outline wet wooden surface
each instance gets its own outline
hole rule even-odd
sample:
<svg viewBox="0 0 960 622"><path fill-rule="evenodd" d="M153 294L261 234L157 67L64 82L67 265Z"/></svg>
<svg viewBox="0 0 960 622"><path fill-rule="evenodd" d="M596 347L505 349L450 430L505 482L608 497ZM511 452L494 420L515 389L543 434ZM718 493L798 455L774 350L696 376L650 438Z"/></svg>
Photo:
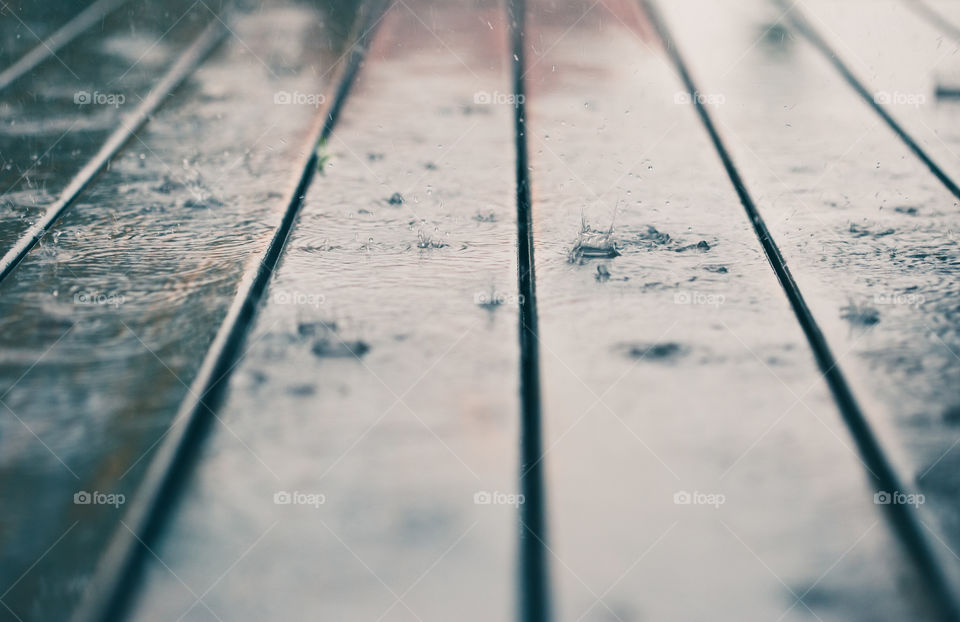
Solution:
<svg viewBox="0 0 960 622"><path fill-rule="evenodd" d="M760 61L760 52L743 57L718 53L733 46L722 39L737 36L733 29L707 30L683 18L685 11L702 11L718 20L727 12L692 2L689 8L676 4L674 23L707 93L723 93L726 102L714 110L775 237L779 241L797 279L864 405L873 415L872 423L909 480L937 502L925 508L936 514L952 550L957 546L957 503L951 492L956 486L953 449L956 437L952 414L958 401L954 387L958 381L957 284L953 276L959 260L956 236L958 201L919 161L814 48L792 30L768 43L778 48L775 66ZM905 123L922 123L919 111L929 107L892 106ZM894 91L931 97L929 89L883 84ZM935 114L945 119L960 112L941 102ZM835 30L810 10L807 18L828 33ZM908 52L899 58L906 64L914 58ZM797 151L813 156L799 161ZM915 62L914 76L925 71Z"/></svg>
<svg viewBox="0 0 960 622"><path fill-rule="evenodd" d="M308 194L301 219L272 285L225 406L224 422L234 433L215 437L181 513L158 552L165 564L151 563L147 592L138 610L147 618L205 620L210 615L178 581L217 588L204 599L219 616L289 619L307 602L310 618L347 620L510 619L514 592L513 547L515 505L502 502L516 493L517 394L515 217L512 162L500 156L511 141L511 106L483 104L481 93L508 93L505 17L496 7L465 2L442 7L412 2L394 6L385 17L349 104L328 147L331 160ZM273 566L278 551L289 551L289 562L274 568L264 588L287 596L266 600L248 585L263 581L262 567ZM316 494L320 504L276 506L275 494ZM232 516L240 528L223 531L221 517ZM232 572L218 582L223 570L243 556ZM222 478L228 471L234 484L224 488ZM196 557L199 542L207 553Z"/></svg>
<svg viewBox="0 0 960 622"><path fill-rule="evenodd" d="M718 614L724 619L804 619L812 614L846 620L869 602L873 618L910 616L901 606L912 597L896 587L902 576L889 561L890 538L878 528L871 495L864 490L860 464L793 316L719 162L689 105L675 100L683 88L665 61L642 13L627 3L616 8L532 4L531 48L546 52L532 59L531 82L534 177L540 247L538 252L549 477L559 606L568 619L703 619ZM571 264L566 255L582 215L597 229L614 223L622 256ZM800 553L790 544L819 533ZM692 497L693 505L676 504L675 495ZM600 266L606 267L610 279L597 279ZM846 598L827 596L840 589Z"/></svg>
<svg viewBox="0 0 960 622"><path fill-rule="evenodd" d="M278 90L313 92L324 80L319 72L291 70L309 53L312 66L318 55L306 39L314 30L305 19L309 13L281 6L236 26L244 40L225 44L148 124L0 287L3 407L0 431L4 450L0 491L4 507L24 508L2 514L3 581L11 588L3 599L18 614L44 619L71 608L113 530L119 527L122 513L112 506L75 505L75 492L107 491L132 496L155 443L163 436L211 340L246 260L279 218L275 188L289 177L289 162L316 110L311 106L290 106L267 127L248 123L277 108L273 98ZM30 202L44 207L50 186L57 188L99 145L102 133L80 131L79 142L94 143L66 162L62 154L51 174L56 182L28 184L18 194L31 193ZM136 37L138 56L150 48L159 32ZM289 44L275 41L270 28L289 28ZM105 47L130 34L117 24L119 31L101 41ZM136 62L136 56L108 67L120 73ZM29 152L17 151L18 167L30 161ZM43 107L29 109L40 118L47 114ZM31 89L29 80L10 95ZM37 557L56 541L57 545L39 561ZM236 66L248 67L241 79Z"/></svg>
<svg viewBox="0 0 960 622"><path fill-rule="evenodd" d="M888 520L881 493L923 495L908 510L942 573L954 580L960 566L959 448L960 314L957 198L948 185L960 181L960 99L936 96L936 88L960 87L960 10L947 1L806 2L792 13L780 2L681 0L656 4L732 160L724 165L642 2L527 0L523 55L511 48L508 6L485 0L396 0L381 17L352 92L338 95L345 55L358 40L358 23L343 3L263 2L230 13L228 38L163 105L0 287L0 605L0 620L67 619L128 508L75 502L80 491L142 495L139 477L164 439L245 272L280 222L286 184L314 122L342 104L283 255L224 379L226 391L212 428L158 534L152 534L128 620L225 620L862 620L947 619L902 530ZM132 1L0 93L0 252L6 252L213 16L209 8ZM883 452L905 490L877 491L862 441L832 389L729 177L733 168L756 205ZM521 351L517 251L517 183L530 183L538 333ZM45 18L30 3L0 12L0 71L80 10L56 4ZM546 531L534 534L524 525L519 481L531 468L519 448L532 433L540 443ZM517 608L532 566L518 542L534 537L545 547L549 593L526 609ZM520 400L520 364L538 353L541 400ZM846 77L797 25L801 15L851 72ZM78 91L126 96L119 106L77 103ZM930 158L947 184L911 151L910 139ZM517 161L519 139L527 142L530 162ZM516 134L516 102L522 96L526 111ZM887 111L907 141L877 113ZM539 403L539 420L522 407Z"/></svg>

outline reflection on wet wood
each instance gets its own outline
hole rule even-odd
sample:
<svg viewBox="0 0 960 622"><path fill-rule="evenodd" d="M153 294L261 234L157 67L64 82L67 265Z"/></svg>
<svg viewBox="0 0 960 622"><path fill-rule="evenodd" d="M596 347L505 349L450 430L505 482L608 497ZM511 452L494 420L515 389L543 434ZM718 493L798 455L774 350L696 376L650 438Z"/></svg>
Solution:
<svg viewBox="0 0 960 622"><path fill-rule="evenodd" d="M330 98L344 58L361 58L354 25L361 2L246 2L226 41L123 146L0 285L0 488L1 600L17 620L45 620L72 610L125 509L144 506L146 467L184 483L183 493L146 512L168 516L143 575L129 580L133 619L609 620L672 619L949 619L960 534L956 384L960 381L957 230L960 134L955 133L959 10L949 0L806 1L801 23L776 1L396 1L379 23L350 97ZM109 12L14 81L17 60L81 12L72 2L0 6L0 250L12 249L212 16L202 5L132 0ZM190 382L224 387L218 419L189 469L143 453L169 431L179 404L204 406ZM227 312L250 292L246 260L275 237L259 307ZM298 218L278 190L303 161L311 163ZM127 508L85 502L85 493L125 494ZM236 357L210 345L218 331L235 334ZM216 380L199 370L205 355L224 362ZM333 124L316 151L302 140Z"/></svg>

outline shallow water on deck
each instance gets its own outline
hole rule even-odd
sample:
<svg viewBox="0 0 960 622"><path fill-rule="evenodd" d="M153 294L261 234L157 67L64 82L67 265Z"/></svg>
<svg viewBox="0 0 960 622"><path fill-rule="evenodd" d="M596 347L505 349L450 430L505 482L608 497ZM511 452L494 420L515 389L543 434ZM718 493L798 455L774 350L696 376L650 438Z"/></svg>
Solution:
<svg viewBox="0 0 960 622"><path fill-rule="evenodd" d="M517 461L520 431L515 156L507 31L501 2L405 0L388 11L324 157L232 375L220 416L148 566L132 619L506 620L514 616L518 562ZM852 441L719 159L651 28L633 2L529 2L527 135L531 157L550 559L557 619L593 621L661 619L926 620L918 581L879 510ZM0 545L2 599L23 621L53 619L75 604L124 508L76 503L79 491L134 494L154 444L167 430L244 274L277 225L310 126L331 88L353 13L282 2L248 7L222 45L169 99L0 288ZM782 11L764 1L673 0L661 4L753 195L875 427L908 479L927 495L933 533L960 547L957 489L960 359L958 204L809 45L775 22ZM211 18L201 4L132 1L36 70L0 93L0 253L9 248ZM890 49L921 42L893 63L878 41L896 19L878 12L877 30L857 31L862 2L837 6L808 2L850 40L857 67L882 89L922 90L926 74L914 71L957 48L914 17ZM0 14L0 68L28 49L27 26L43 37L77 10L57 2L46 17L29 2L19 24ZM955 111L945 106L897 111L955 171ZM125 98L120 105L76 103L79 91Z"/></svg>
<svg viewBox="0 0 960 622"><path fill-rule="evenodd" d="M0 92L0 253L5 253L22 233L39 217L129 112L135 109L151 86L210 19L210 11L195 4L179 1L162 5L145 2L132 2L118 9L57 53L57 60L44 63Z"/></svg>
<svg viewBox="0 0 960 622"><path fill-rule="evenodd" d="M314 105L278 105L273 98L279 91L321 92L337 57L334 34L324 33L313 9L287 5L237 19L235 34L190 78L112 162L109 168L0 287L0 372L6 416L0 423L0 496L4 507L2 535L5 558L0 581L10 585L59 537L58 545L3 598L23 619L45 619L75 602L121 512L110 506L74 505L73 494L82 491L133 494L146 461L141 459L168 426L235 291L238 280L252 254L261 251L282 210L279 189L291 182L290 162L301 147L302 135L317 113ZM54 185L65 172L59 169L45 184ZM120 48L127 34L107 41Z"/></svg>

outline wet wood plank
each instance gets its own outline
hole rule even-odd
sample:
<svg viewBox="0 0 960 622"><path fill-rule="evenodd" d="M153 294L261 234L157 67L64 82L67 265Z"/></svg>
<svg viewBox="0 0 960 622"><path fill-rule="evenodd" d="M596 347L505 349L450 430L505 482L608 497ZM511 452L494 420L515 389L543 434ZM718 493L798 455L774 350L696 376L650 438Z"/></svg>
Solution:
<svg viewBox="0 0 960 622"><path fill-rule="evenodd" d="M6 253L23 233L38 219L126 116L140 103L160 75L167 71L209 21L210 10L185 2L172 2L164 6L134 1L129 11L122 9L110 14L98 28L92 29L58 52L58 59L41 64L0 93L0 256Z"/></svg>
<svg viewBox="0 0 960 622"><path fill-rule="evenodd" d="M58 28L70 22L91 0L78 7L78 3L67 0L53 1L34 0L25 2L6 2L0 9L0 70L12 64L55 32Z"/></svg>
<svg viewBox="0 0 960 622"><path fill-rule="evenodd" d="M557 5L534 3L530 97L537 254L551 534L559 619L765 619L850 618L868 611L871 619L903 619L918 602L898 584L908 574L875 507L860 463L801 332L714 151L647 24L631 3ZM598 231L612 226L621 256L570 263L569 256L583 218Z"/></svg>
<svg viewBox="0 0 960 622"><path fill-rule="evenodd" d="M934 534L930 539L951 568L956 560L944 545L957 549L957 501L949 492L956 487L953 449L958 439L951 415L956 407L958 335L956 317L957 218L957 201L870 110L823 57L800 37L760 37L780 14L775 8L757 3L734 12L699 2L684 2L665 7L706 93L723 95L725 104L715 107L715 114L755 197L797 280L881 440L910 485L919 487L928 502L916 512ZM707 22L725 24L724 28L706 28L686 18L691 14L710 16ZM744 54L751 40L759 43Z"/></svg>
<svg viewBox="0 0 960 622"><path fill-rule="evenodd" d="M326 151L330 159L308 193L301 217L250 339L250 348L235 373L222 417L229 428L213 437L204 462L159 553L174 573L199 590L214 586L203 600L220 617L311 618L347 620L503 620L512 618L515 583L516 506L508 502L516 487L518 345L511 108L500 100L508 93L506 33L500 4L470 1L454 3L398 2L381 25L375 43ZM149 618L206 619L210 615L162 565L152 564L137 614ZM274 504L275 493L323 494L320 507ZM228 516L233 527L224 532L220 518ZM243 560L216 581L243 554Z"/></svg>
<svg viewBox="0 0 960 622"><path fill-rule="evenodd" d="M960 40L949 36L950 27L943 28L925 18L921 5L913 0L884 0L876 3L856 2L811 2L802 11L872 94L874 101L893 117L955 183L960 179L960 133L957 128L960 117L960 96L937 95L939 88L960 94ZM960 197L954 196L954 203L960 208Z"/></svg>
<svg viewBox="0 0 960 622"><path fill-rule="evenodd" d="M13 587L3 600L15 613L37 619L62 616L76 602L124 508L74 503L73 494L82 491L135 495L145 453L166 430L228 305L247 257L261 249L282 208L274 191L290 179L289 163L299 146L299 138L318 112L312 104L288 105L265 126L259 122L280 107L273 101L277 91L311 93L322 87L337 54L313 42L337 40L330 32L318 37L317 14L287 5L241 19L234 29L243 39L230 41L189 81L179 105L161 109L144 132L113 161L111 167L0 288L0 382L4 415L0 420L0 498L4 559L0 581ZM33 566L54 541L58 545Z"/></svg>

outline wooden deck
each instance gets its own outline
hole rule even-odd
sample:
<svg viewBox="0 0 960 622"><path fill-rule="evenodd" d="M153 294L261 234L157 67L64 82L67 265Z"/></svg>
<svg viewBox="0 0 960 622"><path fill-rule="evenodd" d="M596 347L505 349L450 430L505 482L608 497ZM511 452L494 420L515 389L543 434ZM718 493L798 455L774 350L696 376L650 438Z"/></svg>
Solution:
<svg viewBox="0 0 960 622"><path fill-rule="evenodd" d="M0 4L0 418L0 620L571 620L960 620L960 279L960 5L948 0L847 1L572 0L199 3L100 0L89 7Z"/></svg>

